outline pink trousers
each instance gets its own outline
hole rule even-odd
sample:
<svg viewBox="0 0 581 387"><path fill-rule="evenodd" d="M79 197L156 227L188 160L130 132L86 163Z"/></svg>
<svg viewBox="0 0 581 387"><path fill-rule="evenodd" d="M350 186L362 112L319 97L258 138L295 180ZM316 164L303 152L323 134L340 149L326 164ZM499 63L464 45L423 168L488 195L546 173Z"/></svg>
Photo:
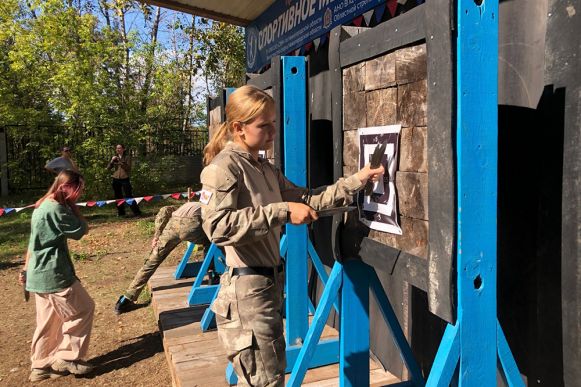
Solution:
<svg viewBox="0 0 581 387"><path fill-rule="evenodd" d="M31 354L32 368L47 368L57 359L72 361L83 359L87 355L92 327L95 305L93 300L82 286L79 281L75 281L71 287L56 293L35 293L36 305L36 329L33 336L31 347Z"/></svg>

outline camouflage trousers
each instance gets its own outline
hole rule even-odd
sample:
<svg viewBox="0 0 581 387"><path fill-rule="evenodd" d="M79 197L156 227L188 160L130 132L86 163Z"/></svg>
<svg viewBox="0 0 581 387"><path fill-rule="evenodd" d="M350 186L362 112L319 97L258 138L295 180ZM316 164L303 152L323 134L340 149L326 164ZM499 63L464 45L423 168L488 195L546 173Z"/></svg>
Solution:
<svg viewBox="0 0 581 387"><path fill-rule="evenodd" d="M153 250L142 266L123 295L131 301L136 301L144 287L155 271L166 258L181 242L186 241L194 243L203 247L205 254L205 248L211 244L205 234L201 226L201 219L197 217L191 218L171 217L159 238L157 245Z"/></svg>
<svg viewBox="0 0 581 387"><path fill-rule="evenodd" d="M226 350L228 359L232 362L238 378L238 385L245 386L284 386L284 379L286 363L285 340L283 333L283 323L281 314L284 286L284 272L275 274L274 277L257 275L231 276L229 271L222 275L220 282L221 286L218 296L212 305L212 310L216 313L218 333L222 344Z"/></svg>

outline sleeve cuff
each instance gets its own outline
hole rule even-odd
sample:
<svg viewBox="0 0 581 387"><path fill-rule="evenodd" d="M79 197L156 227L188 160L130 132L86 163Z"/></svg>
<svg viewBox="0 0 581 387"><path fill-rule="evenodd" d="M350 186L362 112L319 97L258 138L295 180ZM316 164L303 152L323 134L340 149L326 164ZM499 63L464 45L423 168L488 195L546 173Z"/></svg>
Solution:
<svg viewBox="0 0 581 387"><path fill-rule="evenodd" d="M359 179L356 174L355 174L345 179L345 184L347 188L350 192L355 193L360 190L364 187L364 185Z"/></svg>
<svg viewBox="0 0 581 387"><path fill-rule="evenodd" d="M280 202L282 203L277 203L273 204L274 210L274 214L276 218L280 225L283 225L287 223L289 219L289 210L288 203L286 202Z"/></svg>

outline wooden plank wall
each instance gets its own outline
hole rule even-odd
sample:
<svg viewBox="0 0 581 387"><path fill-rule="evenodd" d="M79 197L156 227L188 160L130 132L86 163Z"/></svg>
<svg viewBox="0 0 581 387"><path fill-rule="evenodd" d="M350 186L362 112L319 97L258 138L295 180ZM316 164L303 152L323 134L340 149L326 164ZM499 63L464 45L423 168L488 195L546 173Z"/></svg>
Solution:
<svg viewBox="0 0 581 387"><path fill-rule="evenodd" d="M396 181L399 214L403 235L398 235L370 230L368 238L424 259L428 259L428 237L429 223L428 208L427 127L427 91L426 50L425 43L400 49L374 59L354 65L343 70L343 110L344 124L343 151L344 175L350 175L358 170L358 128L396 124L402 124ZM367 227L357 221L357 214L350 213L345 233L352 233L353 229Z"/></svg>

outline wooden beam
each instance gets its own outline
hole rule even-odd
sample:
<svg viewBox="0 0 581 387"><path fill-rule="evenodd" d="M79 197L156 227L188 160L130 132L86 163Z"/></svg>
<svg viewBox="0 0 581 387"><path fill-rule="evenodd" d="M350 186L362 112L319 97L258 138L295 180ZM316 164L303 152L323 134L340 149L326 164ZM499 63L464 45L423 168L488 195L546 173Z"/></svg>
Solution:
<svg viewBox="0 0 581 387"><path fill-rule="evenodd" d="M138 0L144 3L191 14L197 16L204 17L219 21L244 27L251 23L253 21L242 18L202 8L186 4L173 0Z"/></svg>

